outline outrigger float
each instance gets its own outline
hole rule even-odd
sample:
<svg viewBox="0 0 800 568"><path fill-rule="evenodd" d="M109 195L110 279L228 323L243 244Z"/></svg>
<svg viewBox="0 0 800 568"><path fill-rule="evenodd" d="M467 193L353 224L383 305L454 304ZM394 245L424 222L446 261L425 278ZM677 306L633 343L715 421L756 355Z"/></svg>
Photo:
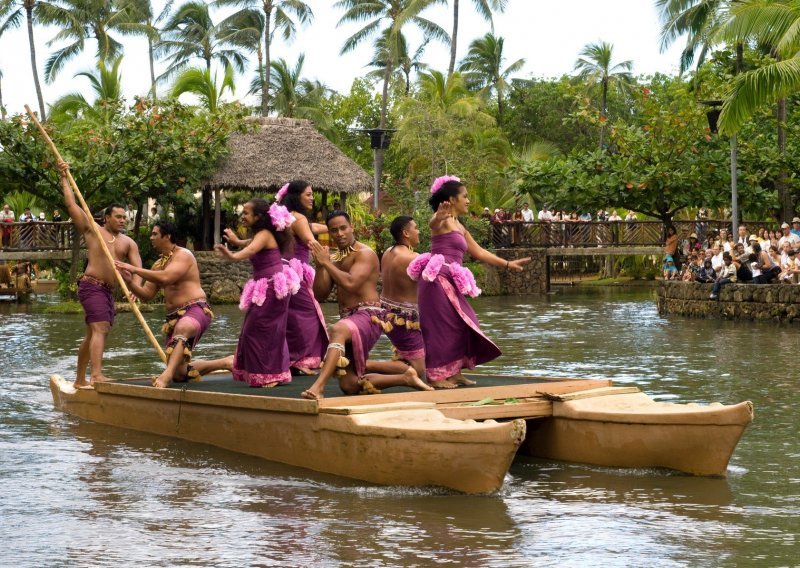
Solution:
<svg viewBox="0 0 800 568"><path fill-rule="evenodd" d="M144 379L116 381L76 390L63 378L55 374L49 379L55 406L72 415L100 423L199 442L274 461L383 485L439 486L466 493L484 493L499 490L518 450L525 454L559 460L617 467L663 467L697 475L724 476L731 456L745 428L753 420L753 403L697 405L656 402L635 387L613 387L611 380L472 375L478 386L427 392L396 388L378 395L342 396L335 385L330 385L321 401L298 399L299 392L310 384L310 377L297 377L291 385L255 390L224 375L206 376L203 381L155 389Z"/></svg>

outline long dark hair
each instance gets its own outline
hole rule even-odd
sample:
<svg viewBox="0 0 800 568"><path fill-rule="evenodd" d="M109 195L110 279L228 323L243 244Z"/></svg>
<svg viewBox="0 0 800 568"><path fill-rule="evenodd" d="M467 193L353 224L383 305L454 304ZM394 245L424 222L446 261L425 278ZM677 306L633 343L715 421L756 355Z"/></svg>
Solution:
<svg viewBox="0 0 800 568"><path fill-rule="evenodd" d="M277 243L281 253L285 253L290 250L293 240L291 231L288 227L285 231L278 231L273 224L269 212L270 203L261 198L253 198L248 201L252 206L254 215L258 216L257 220L250 228L251 237L261 230L267 230L273 235Z"/></svg>
<svg viewBox="0 0 800 568"><path fill-rule="evenodd" d="M460 188L464 186L463 182L455 181L449 181L444 183L436 193L432 194L429 200L429 204L435 213L441 203L449 200L449 198L458 196L460 192Z"/></svg>
<svg viewBox="0 0 800 568"><path fill-rule="evenodd" d="M311 212L313 211L305 209L301 202L300 197L307 187L312 185L304 180L297 179L290 182L286 193L279 203L283 205L291 212L298 212L310 219Z"/></svg>

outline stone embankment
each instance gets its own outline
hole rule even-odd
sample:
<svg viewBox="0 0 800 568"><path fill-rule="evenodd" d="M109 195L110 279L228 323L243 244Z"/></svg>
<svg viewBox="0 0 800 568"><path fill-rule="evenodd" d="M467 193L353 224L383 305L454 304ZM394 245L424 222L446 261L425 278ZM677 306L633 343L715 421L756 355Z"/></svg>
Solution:
<svg viewBox="0 0 800 568"><path fill-rule="evenodd" d="M545 294L548 290L548 280L545 275L548 268L546 254L536 251L523 251L510 249L497 251L498 256L510 260L530 255L532 259L522 272L515 272L485 265L481 265L475 270L477 283L485 295ZM199 252L194 253L197 259L200 271L202 285L209 297L209 301L213 304L238 303L242 288L251 274L250 262L234 262L221 259L212 252ZM329 301L336 301L333 296Z"/></svg>
<svg viewBox="0 0 800 568"><path fill-rule="evenodd" d="M713 286L709 284L664 281L659 284L657 291L657 306L660 315L679 315L692 317L771 321L800 322L800 286L789 284L769 284L765 285L743 284L727 284L722 287L718 300L709 299Z"/></svg>

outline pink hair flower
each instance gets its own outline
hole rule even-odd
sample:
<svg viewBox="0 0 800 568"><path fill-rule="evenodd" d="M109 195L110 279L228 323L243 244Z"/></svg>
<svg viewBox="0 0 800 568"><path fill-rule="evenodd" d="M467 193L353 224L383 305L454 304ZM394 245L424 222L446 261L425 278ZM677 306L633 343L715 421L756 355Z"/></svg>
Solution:
<svg viewBox="0 0 800 568"><path fill-rule="evenodd" d="M430 189L431 194L435 194L445 183L452 181L457 182L461 182L460 178L453 176L445 175L435 179Z"/></svg>
<svg viewBox="0 0 800 568"><path fill-rule="evenodd" d="M288 191L289 185L289 183L285 183L279 190L276 194L276 203L280 203L282 200L286 195Z"/></svg>
<svg viewBox="0 0 800 568"><path fill-rule="evenodd" d="M291 214L285 206L280 205L276 202L271 205L269 209L269 213L273 226L279 231L283 231L291 225L295 220L294 216Z"/></svg>

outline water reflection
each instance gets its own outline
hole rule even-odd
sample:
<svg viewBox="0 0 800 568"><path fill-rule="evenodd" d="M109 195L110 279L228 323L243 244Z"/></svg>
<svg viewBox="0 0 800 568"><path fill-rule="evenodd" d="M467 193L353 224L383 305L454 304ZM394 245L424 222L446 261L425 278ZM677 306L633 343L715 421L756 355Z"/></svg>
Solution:
<svg viewBox="0 0 800 568"><path fill-rule="evenodd" d="M702 402L754 400L756 419L733 456L728 479L700 479L657 470L624 471L519 457L513 466L504 489L494 496L464 496L436 490L384 488L269 462L193 443L77 421L53 410L46 378L53 371L74 377L75 351L84 331L81 315L43 316L40 303L22 307L0 304L4 362L0 394L0 566L18 564L21 557L31 565L372 565L574 566L796 565L800 552L795 521L800 515L800 436L796 360L800 339L793 325L660 318L656 313L652 292L603 290L527 298L484 298L474 302L485 329L503 348L504 356L486 367L485 371L557 376L610 377L620 384L634 383L659 399ZM112 332L106 366L111 377L151 374L160 364L131 315L121 315ZM233 306L216 308L217 318L200 347L204 357L231 353L242 317ZM160 326L161 312L144 314L154 330ZM389 357L388 342L379 342L378 354ZM334 306L325 306L326 315L333 318Z"/></svg>

